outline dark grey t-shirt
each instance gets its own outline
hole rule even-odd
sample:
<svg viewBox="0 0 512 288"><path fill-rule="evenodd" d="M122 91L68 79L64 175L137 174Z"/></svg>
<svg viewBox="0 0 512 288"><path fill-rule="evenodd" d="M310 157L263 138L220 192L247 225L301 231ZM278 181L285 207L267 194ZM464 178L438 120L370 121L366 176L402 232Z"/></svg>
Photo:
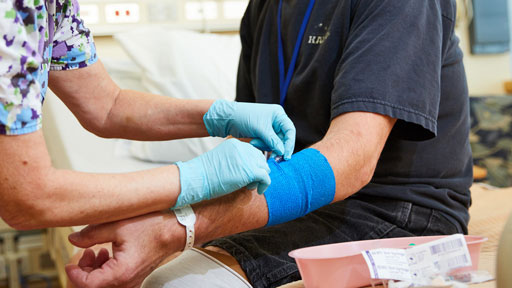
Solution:
<svg viewBox="0 0 512 288"><path fill-rule="evenodd" d="M469 129L469 101L461 51L454 30L456 11L455 0L317 0L306 30L294 74L284 107L297 129L297 151L322 139L328 129L331 119L350 111L366 111L390 116L398 119L386 144L371 182L353 197L362 194L397 199L440 210L464 230L469 219L467 209L470 204L469 188L472 183L472 160L468 137ZM244 102L279 103L279 84L277 42L277 11L278 1L252 0L242 21L241 30L242 48L237 89L237 100ZM298 33L309 1L305 0L283 0L282 31L286 67L288 67Z"/></svg>

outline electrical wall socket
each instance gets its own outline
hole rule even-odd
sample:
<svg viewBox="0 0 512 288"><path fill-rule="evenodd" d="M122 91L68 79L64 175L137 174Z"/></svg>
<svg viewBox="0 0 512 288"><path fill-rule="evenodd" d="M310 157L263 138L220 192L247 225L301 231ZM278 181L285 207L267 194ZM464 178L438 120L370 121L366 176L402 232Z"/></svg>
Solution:
<svg viewBox="0 0 512 288"><path fill-rule="evenodd" d="M114 4L109 4L105 5L105 18L106 22L111 24L118 23L136 23L140 21L140 8L139 4L135 3L118 3Z"/></svg>
<svg viewBox="0 0 512 288"><path fill-rule="evenodd" d="M98 24L100 21L100 10L98 5L94 4L84 4L80 6L80 16L84 21L86 25L89 24Z"/></svg>

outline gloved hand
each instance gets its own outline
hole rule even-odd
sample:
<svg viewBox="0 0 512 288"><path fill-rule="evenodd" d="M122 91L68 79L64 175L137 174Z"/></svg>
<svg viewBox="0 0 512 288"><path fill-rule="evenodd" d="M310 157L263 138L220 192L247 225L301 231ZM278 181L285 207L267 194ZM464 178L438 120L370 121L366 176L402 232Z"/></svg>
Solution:
<svg viewBox="0 0 512 288"><path fill-rule="evenodd" d="M176 163L179 168L180 174L181 191L176 204L173 208L177 208L218 197L235 191L246 186L251 189L257 188L258 193L262 194L267 189L270 184L270 170L265 157L261 151L248 144L235 139L231 139L222 143L215 148L189 161Z"/></svg>
<svg viewBox="0 0 512 288"><path fill-rule="evenodd" d="M217 100L212 105L203 118L206 127L208 132L211 136L226 137L229 135L239 138L253 138L251 144L260 149L266 151L274 151L275 154L282 156L287 160L291 159L295 144L296 131L292 122L288 117L281 106L273 104L265 104L247 103L231 102L224 100Z"/></svg>

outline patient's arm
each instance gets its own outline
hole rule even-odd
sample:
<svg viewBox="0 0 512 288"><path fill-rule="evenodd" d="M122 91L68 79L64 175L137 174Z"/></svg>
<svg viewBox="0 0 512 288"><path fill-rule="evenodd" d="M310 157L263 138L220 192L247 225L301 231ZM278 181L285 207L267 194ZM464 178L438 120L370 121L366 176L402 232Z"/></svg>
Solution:
<svg viewBox="0 0 512 288"><path fill-rule="evenodd" d="M342 200L358 191L370 181L384 145L391 130L396 120L388 117L377 114L360 112L354 112L341 115L333 120L325 138L312 146L321 152L328 160L334 172L336 181L336 192L333 203ZM229 196L207 202L200 203L194 206L198 219L196 225L198 233L197 241L204 242L217 238L265 226L268 220L268 212L267 203L264 196L260 196L254 191L245 191Z"/></svg>
<svg viewBox="0 0 512 288"><path fill-rule="evenodd" d="M71 240L74 245L84 248L103 243L113 242L113 260L109 260L99 269L91 269L93 261L79 266L73 265L68 267L68 273L71 281L81 287L106 287L112 284L113 279L121 283L140 283L153 267L169 255L182 249L185 244L185 229L178 225L173 214L157 213L152 216L155 220L154 228L145 225L140 227L145 231L136 235L125 232L128 227L141 225L136 218L87 228ZM356 112L344 114L333 121L325 138L313 146L324 154L333 168L336 180L336 193L334 201L339 201L358 191L369 182L387 138L396 120L376 114ZM224 197L193 205L197 216L196 229L196 243L202 243L221 237L265 226L268 220L268 211L265 197L249 190L243 190ZM136 246L141 237L147 239L146 246ZM136 251L131 254L119 253L123 251ZM159 247L167 247L164 252Z"/></svg>

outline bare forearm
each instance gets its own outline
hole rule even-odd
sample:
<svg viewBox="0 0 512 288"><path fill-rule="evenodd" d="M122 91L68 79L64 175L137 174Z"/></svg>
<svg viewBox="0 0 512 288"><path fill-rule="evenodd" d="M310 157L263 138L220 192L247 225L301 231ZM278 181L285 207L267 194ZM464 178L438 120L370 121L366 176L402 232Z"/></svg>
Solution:
<svg viewBox="0 0 512 288"><path fill-rule="evenodd" d="M43 177L47 177L40 189L28 188L26 184L18 188L13 187L9 192L12 197L4 197L5 205L2 215L9 224L18 229L34 229L48 227L94 224L119 220L158 211L173 206L179 193L179 182L172 179L179 179L176 166L170 166L141 172L122 174L108 174L100 175L61 170L51 170ZM25 213L18 213L21 209Z"/></svg>
<svg viewBox="0 0 512 288"><path fill-rule="evenodd" d="M175 95L158 96L147 93L120 89L109 76L101 62L98 62L88 67L80 69L67 71L51 71L49 79L49 86L73 113L86 129L100 136L108 138L123 138L139 140L168 140L189 137L203 137L208 135L203 122L203 117L213 102L212 100L184 100L171 97Z"/></svg>
<svg viewBox="0 0 512 288"><path fill-rule="evenodd" d="M64 170L55 170L50 174L46 194L53 198L43 202L42 208L47 207L51 210L46 217L48 224L42 226L66 226L103 223L132 217L172 207L175 203L180 190L179 175L178 168L174 165L138 172L118 174L93 174Z"/></svg>
<svg viewBox="0 0 512 288"><path fill-rule="evenodd" d="M113 106L103 124L97 131L100 136L112 138L119 138L154 141L209 136L206 129L203 121L203 117L213 103L213 100L185 100L151 94L130 90L121 90L115 101Z"/></svg>
<svg viewBox="0 0 512 288"><path fill-rule="evenodd" d="M259 195L255 190L250 190L244 189L220 199L201 203L193 207L197 214L197 228L198 234L197 243L203 243L221 237L259 228L265 226L268 221L268 211L266 199L263 195Z"/></svg>
<svg viewBox="0 0 512 288"><path fill-rule="evenodd" d="M177 166L171 166L139 172L123 174L92 174L62 170L58 170L52 167L41 132L40 131L28 135L11 137L5 136L0 137L0 145L6 156L6 161L0 162L0 216L6 220L9 224L19 229L31 229L44 227L57 226L79 225L112 221L131 217L161 210L173 206L180 192L179 173ZM23 147L21 154L19 147Z"/></svg>

